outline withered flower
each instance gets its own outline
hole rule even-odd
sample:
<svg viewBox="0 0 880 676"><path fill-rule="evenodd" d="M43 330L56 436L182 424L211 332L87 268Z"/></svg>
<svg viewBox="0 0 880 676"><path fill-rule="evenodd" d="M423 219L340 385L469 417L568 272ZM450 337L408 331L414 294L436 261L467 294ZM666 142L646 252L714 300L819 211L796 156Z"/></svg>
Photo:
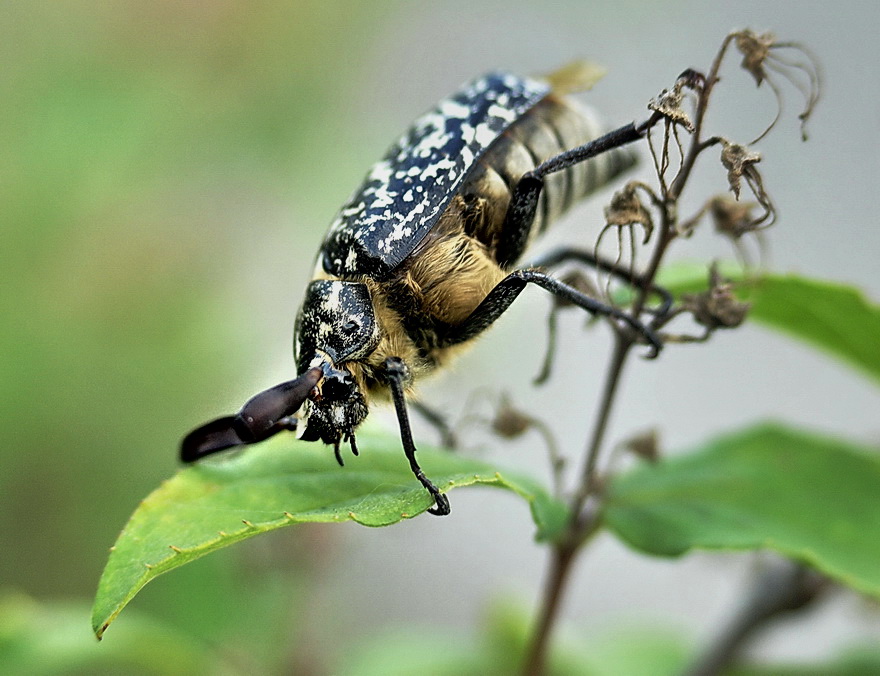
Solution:
<svg viewBox="0 0 880 676"><path fill-rule="evenodd" d="M682 305L684 310L691 313L695 321L707 329L707 333L719 328L735 328L742 324L750 308L750 303L739 301L734 294L734 285L721 276L717 268L717 264L713 264L710 269L709 276L709 288L705 291L698 294L688 294L683 296Z"/></svg>
<svg viewBox="0 0 880 676"><path fill-rule="evenodd" d="M689 87L690 81L684 78L679 78L671 90L663 89L657 98L651 99L648 104L648 109L660 114L670 123L683 126L689 132L693 132L695 128L689 116L682 106L684 101L685 89Z"/></svg>
<svg viewBox="0 0 880 676"><path fill-rule="evenodd" d="M737 48L744 56L740 66L752 75L759 87L765 80L773 91L777 101L777 114L770 124L752 143L758 141L774 127L781 115L783 104L783 99L779 85L776 81L776 76L784 78L802 93L805 103L804 109L799 115L802 136L806 141L805 125L819 99L820 87L820 77L817 61L802 45L792 42L781 42L771 33L758 34L748 29L732 34ZM784 55L785 49L794 52L793 59Z"/></svg>
<svg viewBox="0 0 880 676"><path fill-rule="evenodd" d="M653 232L654 226L650 212L644 206L637 192L643 185L637 182L630 182L614 194L609 205L605 208L604 213L607 227L631 227L639 223L643 228L644 234L643 245L648 242Z"/></svg>
<svg viewBox="0 0 880 676"><path fill-rule="evenodd" d="M769 195L765 189L761 175L757 169L756 164L760 161L761 157L759 153L750 151L748 147L722 139L721 162L727 171L729 186L734 195L739 199L741 190L741 181L744 179L758 203L765 210L762 215L752 220L749 230L755 230L768 227L775 222L776 214L775 208Z"/></svg>

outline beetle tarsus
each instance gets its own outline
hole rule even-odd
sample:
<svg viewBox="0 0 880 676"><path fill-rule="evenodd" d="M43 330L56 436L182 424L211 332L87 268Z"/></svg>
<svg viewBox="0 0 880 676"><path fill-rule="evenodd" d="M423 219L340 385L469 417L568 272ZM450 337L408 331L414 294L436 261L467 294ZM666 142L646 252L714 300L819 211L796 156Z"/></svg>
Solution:
<svg viewBox="0 0 880 676"><path fill-rule="evenodd" d="M427 510L430 513L434 515L443 516L449 515L451 511L448 498L434 487L434 491L431 491L433 497L434 497L436 506ZM433 484L429 483L432 488Z"/></svg>

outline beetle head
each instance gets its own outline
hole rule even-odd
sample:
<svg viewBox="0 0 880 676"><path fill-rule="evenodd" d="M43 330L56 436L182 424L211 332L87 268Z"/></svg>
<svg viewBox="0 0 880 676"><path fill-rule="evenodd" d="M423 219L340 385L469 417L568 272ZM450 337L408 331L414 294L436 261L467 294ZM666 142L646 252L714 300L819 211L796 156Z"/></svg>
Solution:
<svg viewBox="0 0 880 676"><path fill-rule="evenodd" d="M339 440L353 438L353 430L367 415L366 401L350 371L346 367L346 363L366 358L375 348L379 341L379 331L369 290L363 283L337 280L316 280L309 284L296 324L295 353L299 373L315 367L322 368L323 377L314 390L306 410L306 429L301 438L311 440L321 440L338 448Z"/></svg>

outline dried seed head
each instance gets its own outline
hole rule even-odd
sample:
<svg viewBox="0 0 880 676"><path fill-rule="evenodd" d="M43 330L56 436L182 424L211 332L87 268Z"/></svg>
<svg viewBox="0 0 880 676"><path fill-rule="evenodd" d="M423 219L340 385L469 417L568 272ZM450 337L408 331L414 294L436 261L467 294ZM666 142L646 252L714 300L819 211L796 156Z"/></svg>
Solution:
<svg viewBox="0 0 880 676"><path fill-rule="evenodd" d="M721 160L722 164L727 170L730 189L738 199L740 195L741 179L745 173L758 173L754 167L761 159L760 153L752 152L745 146L738 144L723 141Z"/></svg>
<svg viewBox="0 0 880 676"><path fill-rule="evenodd" d="M680 78L675 84L671 90L663 89L656 99L651 99L648 105L648 109L660 114L670 123L684 127L689 132L693 132L695 128L689 116L682 107L684 100L684 88L687 83Z"/></svg>
<svg viewBox="0 0 880 676"><path fill-rule="evenodd" d="M735 34L735 45L743 55L743 59L741 63L742 68L751 73L759 87L766 77L765 66L771 48L776 40L775 35L769 32L759 35L750 30L746 29Z"/></svg>
<svg viewBox="0 0 880 676"><path fill-rule="evenodd" d="M709 276L710 287L702 293L685 295L682 300L682 305L684 309L692 314L695 321L710 331L719 328L735 328L743 322L750 308L750 303L739 301L734 294L734 286L730 281L723 279L717 269L717 265L713 264L710 269Z"/></svg>
<svg viewBox="0 0 880 676"><path fill-rule="evenodd" d="M750 151L748 147L720 139L722 144L721 161L727 171L730 189L739 200L742 180L744 180L760 206L764 209L764 213L757 217L753 218L749 230L756 230L766 228L773 224L776 218L775 208L769 195L765 190L762 177L756 166L761 159L760 153Z"/></svg>
<svg viewBox="0 0 880 676"><path fill-rule="evenodd" d="M644 231L643 245L648 242L652 234L654 227L650 212L644 206L637 192L639 184L632 182L614 194L609 205L604 211L606 222L606 227L625 227L640 224Z"/></svg>

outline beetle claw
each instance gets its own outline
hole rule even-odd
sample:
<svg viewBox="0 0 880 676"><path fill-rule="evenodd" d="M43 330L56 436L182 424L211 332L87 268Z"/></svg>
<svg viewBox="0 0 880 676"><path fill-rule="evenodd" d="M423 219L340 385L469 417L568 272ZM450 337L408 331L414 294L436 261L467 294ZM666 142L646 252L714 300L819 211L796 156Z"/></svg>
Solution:
<svg viewBox="0 0 880 676"><path fill-rule="evenodd" d="M430 508L426 511L434 515L443 516L450 514L451 510L448 498L443 494L438 492L433 494L435 502L435 507Z"/></svg>

